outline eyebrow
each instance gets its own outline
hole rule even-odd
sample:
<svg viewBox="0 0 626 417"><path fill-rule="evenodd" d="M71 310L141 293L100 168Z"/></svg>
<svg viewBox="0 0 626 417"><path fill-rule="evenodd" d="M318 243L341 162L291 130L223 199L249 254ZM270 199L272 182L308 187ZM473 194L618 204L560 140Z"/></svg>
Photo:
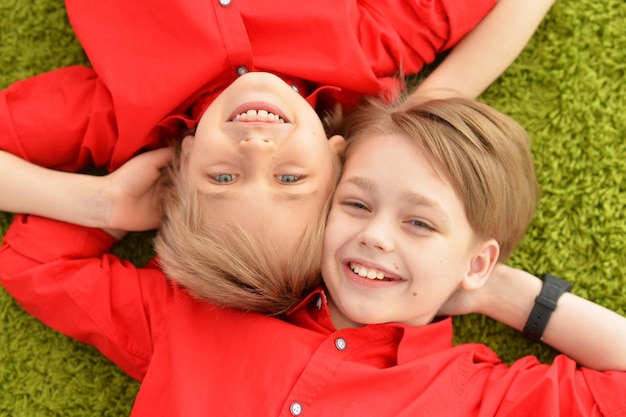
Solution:
<svg viewBox="0 0 626 417"><path fill-rule="evenodd" d="M317 193L319 191L316 189L312 189L305 192L281 191L273 193L273 199L276 201L301 201L306 199L312 195ZM219 191L215 192L207 191L201 191L200 194L210 198L213 198L221 200L235 200L240 193L241 192L229 190L227 191Z"/></svg>
<svg viewBox="0 0 626 417"><path fill-rule="evenodd" d="M401 201L414 206L426 206L438 211L447 219L448 215L447 214L440 204L424 195L417 193L405 191L401 194L400 199ZM351 176L341 182L352 184L365 191L371 192L375 192L379 189L378 185L368 178L357 176Z"/></svg>

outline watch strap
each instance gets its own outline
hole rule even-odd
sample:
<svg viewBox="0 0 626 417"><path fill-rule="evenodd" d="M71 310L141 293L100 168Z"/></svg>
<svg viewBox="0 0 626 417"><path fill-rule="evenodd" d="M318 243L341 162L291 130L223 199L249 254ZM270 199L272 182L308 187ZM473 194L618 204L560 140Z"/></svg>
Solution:
<svg viewBox="0 0 626 417"><path fill-rule="evenodd" d="M535 303L523 330L523 335L528 339L534 342L542 341L542 337L552 312L556 309L558 299L566 292L571 291L572 285L566 281L547 273L542 276L543 284L540 294L535 299Z"/></svg>

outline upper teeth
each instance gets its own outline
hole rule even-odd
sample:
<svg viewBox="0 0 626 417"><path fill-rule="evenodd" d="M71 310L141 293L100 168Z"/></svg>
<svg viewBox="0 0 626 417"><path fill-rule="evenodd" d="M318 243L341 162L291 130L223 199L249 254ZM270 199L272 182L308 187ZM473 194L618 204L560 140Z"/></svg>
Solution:
<svg viewBox="0 0 626 417"><path fill-rule="evenodd" d="M354 273L358 274L359 276L364 277L371 279L379 279L379 280L384 278L384 273L380 271L373 269L369 269L363 266L354 263L350 263L350 267Z"/></svg>
<svg viewBox="0 0 626 417"><path fill-rule="evenodd" d="M243 113L237 114L233 119L233 121L256 121L273 122L284 123L284 119L277 115L273 113L269 112L265 110L256 110L252 109Z"/></svg>

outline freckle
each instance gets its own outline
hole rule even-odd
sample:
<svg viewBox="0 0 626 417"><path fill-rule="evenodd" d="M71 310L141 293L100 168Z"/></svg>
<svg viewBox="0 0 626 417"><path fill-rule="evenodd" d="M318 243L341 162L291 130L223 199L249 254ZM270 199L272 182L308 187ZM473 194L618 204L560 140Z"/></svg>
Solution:
<svg viewBox="0 0 626 417"><path fill-rule="evenodd" d="M399 269L398 265L394 263L394 269L397 270Z"/></svg>

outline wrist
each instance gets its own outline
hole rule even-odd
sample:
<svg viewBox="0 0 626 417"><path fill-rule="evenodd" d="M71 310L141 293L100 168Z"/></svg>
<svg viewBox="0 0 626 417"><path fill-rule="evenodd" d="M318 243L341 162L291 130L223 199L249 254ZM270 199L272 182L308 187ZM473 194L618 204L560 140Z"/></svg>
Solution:
<svg viewBox="0 0 626 417"><path fill-rule="evenodd" d="M114 192L108 181L107 176L96 176L88 175L88 182L87 191L84 197L84 207L87 212L86 214L89 218L89 226L94 228L107 229L115 228L115 225L111 224L111 211L116 197Z"/></svg>
<svg viewBox="0 0 626 417"><path fill-rule="evenodd" d="M535 299L540 292L542 284L541 280L533 275L523 270L510 267L503 264L497 264L490 278L487 290L482 298L479 313L483 314L507 325L521 332L533 307Z"/></svg>
<svg viewBox="0 0 626 417"><path fill-rule="evenodd" d="M559 298L565 293L570 291L572 287L570 283L547 273L542 276L543 283L541 291L535 299L534 305L523 329L523 335L528 339L534 342L538 342L542 341L543 334L550 318L552 314L556 309Z"/></svg>

